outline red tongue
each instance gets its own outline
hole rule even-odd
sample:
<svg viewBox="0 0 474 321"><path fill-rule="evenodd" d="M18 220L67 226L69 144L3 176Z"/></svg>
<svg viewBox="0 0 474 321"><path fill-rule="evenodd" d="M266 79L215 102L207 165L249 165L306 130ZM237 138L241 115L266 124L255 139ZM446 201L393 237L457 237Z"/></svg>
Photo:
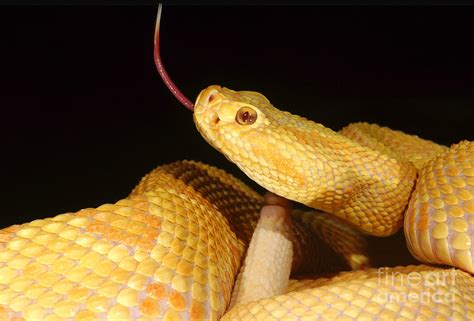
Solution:
<svg viewBox="0 0 474 321"><path fill-rule="evenodd" d="M192 102L183 94L173 82L166 71L163 65L160 54L159 37L160 25L162 8L162 4L160 2L158 9L157 17L156 21L154 41L154 59L156 67L161 77L166 85L176 98L187 108L192 111L194 111L194 106Z"/></svg>

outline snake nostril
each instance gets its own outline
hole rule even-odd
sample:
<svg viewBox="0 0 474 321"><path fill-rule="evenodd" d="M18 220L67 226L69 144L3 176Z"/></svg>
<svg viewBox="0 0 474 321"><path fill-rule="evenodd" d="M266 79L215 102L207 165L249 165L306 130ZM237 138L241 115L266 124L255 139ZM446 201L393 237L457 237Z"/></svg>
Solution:
<svg viewBox="0 0 474 321"><path fill-rule="evenodd" d="M215 98L215 94L211 94L208 99L208 101L209 103L213 101Z"/></svg>

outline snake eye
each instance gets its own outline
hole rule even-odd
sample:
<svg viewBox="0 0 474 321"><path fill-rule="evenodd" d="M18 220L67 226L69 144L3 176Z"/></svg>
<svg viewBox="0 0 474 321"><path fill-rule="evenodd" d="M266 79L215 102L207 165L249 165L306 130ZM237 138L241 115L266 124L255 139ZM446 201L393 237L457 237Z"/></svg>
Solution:
<svg viewBox="0 0 474 321"><path fill-rule="evenodd" d="M242 107L237 111L236 118L237 123L241 125L249 125L254 124L257 118L257 114L255 110L249 107Z"/></svg>

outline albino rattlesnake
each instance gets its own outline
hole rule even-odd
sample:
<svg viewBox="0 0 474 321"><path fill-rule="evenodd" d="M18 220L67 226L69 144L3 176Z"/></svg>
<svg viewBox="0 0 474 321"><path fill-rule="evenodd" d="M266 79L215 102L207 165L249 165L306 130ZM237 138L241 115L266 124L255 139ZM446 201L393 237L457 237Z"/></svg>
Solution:
<svg viewBox="0 0 474 321"><path fill-rule="evenodd" d="M201 92L196 101L194 120L203 137L236 164L249 176L268 190L287 198L330 213L293 211L285 199L268 194L257 226L263 198L235 178L216 168L193 161L181 161L159 167L146 176L127 198L114 203L0 230L0 320L187 320L220 319L319 319L377 320L408 319L474 319L473 237L474 223L474 143L464 141L449 148L376 125L352 124L337 133L319 124L274 108L263 95L253 92L237 92L217 86L210 86ZM414 265L380 269L370 268L365 233L385 237L396 232L404 222L408 248L422 262L448 264L457 268ZM251 238L251 244L244 268L234 288L234 281ZM312 274L311 278L287 281L290 267L294 273ZM163 72L157 45L155 55L159 71ZM232 308L224 315L231 301L232 290L234 295Z"/></svg>

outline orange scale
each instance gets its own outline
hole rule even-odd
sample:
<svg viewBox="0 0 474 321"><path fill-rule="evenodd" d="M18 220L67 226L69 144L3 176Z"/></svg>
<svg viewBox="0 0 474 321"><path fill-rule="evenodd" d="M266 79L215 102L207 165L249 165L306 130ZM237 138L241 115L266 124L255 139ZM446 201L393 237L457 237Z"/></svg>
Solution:
<svg viewBox="0 0 474 321"><path fill-rule="evenodd" d="M192 321L196 321L205 319L206 314L204 306L200 303L195 301L193 301L191 305L190 314L190 320Z"/></svg>
<svg viewBox="0 0 474 321"><path fill-rule="evenodd" d="M146 294L150 297L159 300L163 299L167 295L167 291L165 287L161 284L156 283L152 283L148 285L146 289Z"/></svg>
<svg viewBox="0 0 474 321"><path fill-rule="evenodd" d="M474 201L465 201L463 205L463 209L469 213L474 213Z"/></svg>
<svg viewBox="0 0 474 321"><path fill-rule="evenodd" d="M110 230L106 233L104 233L104 237L112 241L121 241L123 236L123 232L121 230L114 228L110 228Z"/></svg>
<svg viewBox="0 0 474 321"><path fill-rule="evenodd" d="M75 213L74 216L79 217L93 217L97 214L97 210L93 208L85 208Z"/></svg>
<svg viewBox="0 0 474 321"><path fill-rule="evenodd" d="M186 307L186 302L182 294L181 294L177 292L171 292L168 296L168 301L171 307L176 310L181 311L185 309Z"/></svg>
<svg viewBox="0 0 474 321"><path fill-rule="evenodd" d="M459 176L460 172L461 174L461 169L458 167L451 166L446 169L446 174L449 176L455 176L453 177Z"/></svg>
<svg viewBox="0 0 474 321"><path fill-rule="evenodd" d="M144 212L138 209L134 209L133 207L132 212L130 215L130 219L137 222L146 223L146 216Z"/></svg>
<svg viewBox="0 0 474 321"><path fill-rule="evenodd" d="M134 248L139 241L140 239L140 236L130 234L126 233L120 233L122 234L122 238L121 239L123 243L128 245Z"/></svg>
<svg viewBox="0 0 474 321"><path fill-rule="evenodd" d="M137 204L144 201L146 202L148 199L148 197L144 195L134 195L133 198L134 203L133 207L137 207L136 203Z"/></svg>
<svg viewBox="0 0 474 321"><path fill-rule="evenodd" d="M157 229L161 227L161 219L158 218L158 217L150 215L147 215L146 220L145 218L145 223L149 226Z"/></svg>
<svg viewBox="0 0 474 321"><path fill-rule="evenodd" d="M91 222L86 228L87 231L91 233L107 234L110 228L108 225L102 222L98 221L93 221L95 222Z"/></svg>
<svg viewBox="0 0 474 321"><path fill-rule="evenodd" d="M145 211L147 211L149 207L149 203L146 198L147 197L142 197L147 201L139 202L135 203L133 207L140 210Z"/></svg>
<svg viewBox="0 0 474 321"><path fill-rule="evenodd" d="M139 310L141 314L147 317L159 317L160 315L160 309L159 305L155 300L149 298L142 300L139 304Z"/></svg>
<svg viewBox="0 0 474 321"><path fill-rule="evenodd" d="M159 233L159 231L158 230L154 228L149 228L148 226L143 232L141 236L144 238L150 239L154 239L158 237Z"/></svg>
<svg viewBox="0 0 474 321"><path fill-rule="evenodd" d="M140 249L144 251L148 252L152 250L155 244L155 240L154 238L150 238L146 237L148 238L143 238L138 240L135 246Z"/></svg>

